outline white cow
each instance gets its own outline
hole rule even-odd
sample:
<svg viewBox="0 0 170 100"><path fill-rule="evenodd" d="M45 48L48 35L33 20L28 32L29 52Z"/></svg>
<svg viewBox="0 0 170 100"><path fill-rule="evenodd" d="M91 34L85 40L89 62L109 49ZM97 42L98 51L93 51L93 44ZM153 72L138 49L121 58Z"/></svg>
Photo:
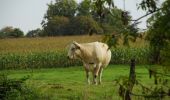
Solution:
<svg viewBox="0 0 170 100"><path fill-rule="evenodd" d="M111 52L108 47L107 44L99 42L86 43L80 44L74 41L70 46L68 53L68 55L67 55L69 59L80 59L83 63L86 73L87 80L88 84L90 84L89 73L91 70L93 74L93 80L94 84L97 84L97 77L99 74L99 84L101 84L101 80L103 68L104 68L109 64L111 57Z"/></svg>

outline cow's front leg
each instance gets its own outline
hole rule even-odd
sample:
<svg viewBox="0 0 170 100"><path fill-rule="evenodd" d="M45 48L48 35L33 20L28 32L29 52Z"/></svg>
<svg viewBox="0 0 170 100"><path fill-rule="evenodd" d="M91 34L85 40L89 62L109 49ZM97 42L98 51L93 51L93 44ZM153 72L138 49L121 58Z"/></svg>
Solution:
<svg viewBox="0 0 170 100"><path fill-rule="evenodd" d="M90 86L90 80L89 75L89 71L86 70L86 74L87 82Z"/></svg>
<svg viewBox="0 0 170 100"><path fill-rule="evenodd" d="M85 71L86 73L87 83L90 84L90 80L89 76L90 72L89 74L90 68L89 70L89 65L85 64L84 65Z"/></svg>
<svg viewBox="0 0 170 100"><path fill-rule="evenodd" d="M100 85L102 81L102 77L103 67L100 67L99 74L99 83Z"/></svg>
<svg viewBox="0 0 170 100"><path fill-rule="evenodd" d="M101 64L96 64L98 65L94 66L93 75L93 81L96 86L97 84L97 78L99 71L99 70L101 66Z"/></svg>

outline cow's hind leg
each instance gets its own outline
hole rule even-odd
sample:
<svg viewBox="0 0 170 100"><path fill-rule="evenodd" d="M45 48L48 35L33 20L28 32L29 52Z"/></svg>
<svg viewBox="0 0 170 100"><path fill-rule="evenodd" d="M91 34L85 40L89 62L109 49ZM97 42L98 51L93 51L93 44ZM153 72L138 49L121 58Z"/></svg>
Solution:
<svg viewBox="0 0 170 100"><path fill-rule="evenodd" d="M96 86L97 84L97 78L101 65L102 64L98 64L94 67L93 74L93 81Z"/></svg>

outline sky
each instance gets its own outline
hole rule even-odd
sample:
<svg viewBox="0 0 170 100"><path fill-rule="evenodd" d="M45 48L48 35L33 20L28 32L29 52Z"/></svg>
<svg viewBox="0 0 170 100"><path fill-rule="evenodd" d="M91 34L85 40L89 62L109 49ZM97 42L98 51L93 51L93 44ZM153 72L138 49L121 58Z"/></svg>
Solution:
<svg viewBox="0 0 170 100"><path fill-rule="evenodd" d="M12 26L15 28L19 28L25 32L26 34L29 30L38 29L36 28L41 28L41 23L43 19L45 12L46 14L47 8L47 4L51 2L56 0L0 0L0 29L1 29L6 26ZM141 10L137 10L136 4L140 2L142 0L125 0L125 9L130 12L131 16L132 14L132 19L136 19L145 14L147 12L145 12ZM146 19L149 17L146 17L139 21L142 21L142 23L140 23L138 27L142 29L146 29ZM123 9L123 0L114 0L116 6L119 8ZM83 1L81 0L75 0L78 2Z"/></svg>

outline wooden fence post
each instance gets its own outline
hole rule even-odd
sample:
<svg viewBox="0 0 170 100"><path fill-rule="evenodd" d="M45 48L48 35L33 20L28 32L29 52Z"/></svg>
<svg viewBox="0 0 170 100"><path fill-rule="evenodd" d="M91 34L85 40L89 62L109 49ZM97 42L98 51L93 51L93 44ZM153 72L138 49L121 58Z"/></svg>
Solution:
<svg viewBox="0 0 170 100"><path fill-rule="evenodd" d="M125 100L131 100L130 94L132 90L136 80L135 67L135 59L131 59L130 71L129 76L129 86L125 94Z"/></svg>

